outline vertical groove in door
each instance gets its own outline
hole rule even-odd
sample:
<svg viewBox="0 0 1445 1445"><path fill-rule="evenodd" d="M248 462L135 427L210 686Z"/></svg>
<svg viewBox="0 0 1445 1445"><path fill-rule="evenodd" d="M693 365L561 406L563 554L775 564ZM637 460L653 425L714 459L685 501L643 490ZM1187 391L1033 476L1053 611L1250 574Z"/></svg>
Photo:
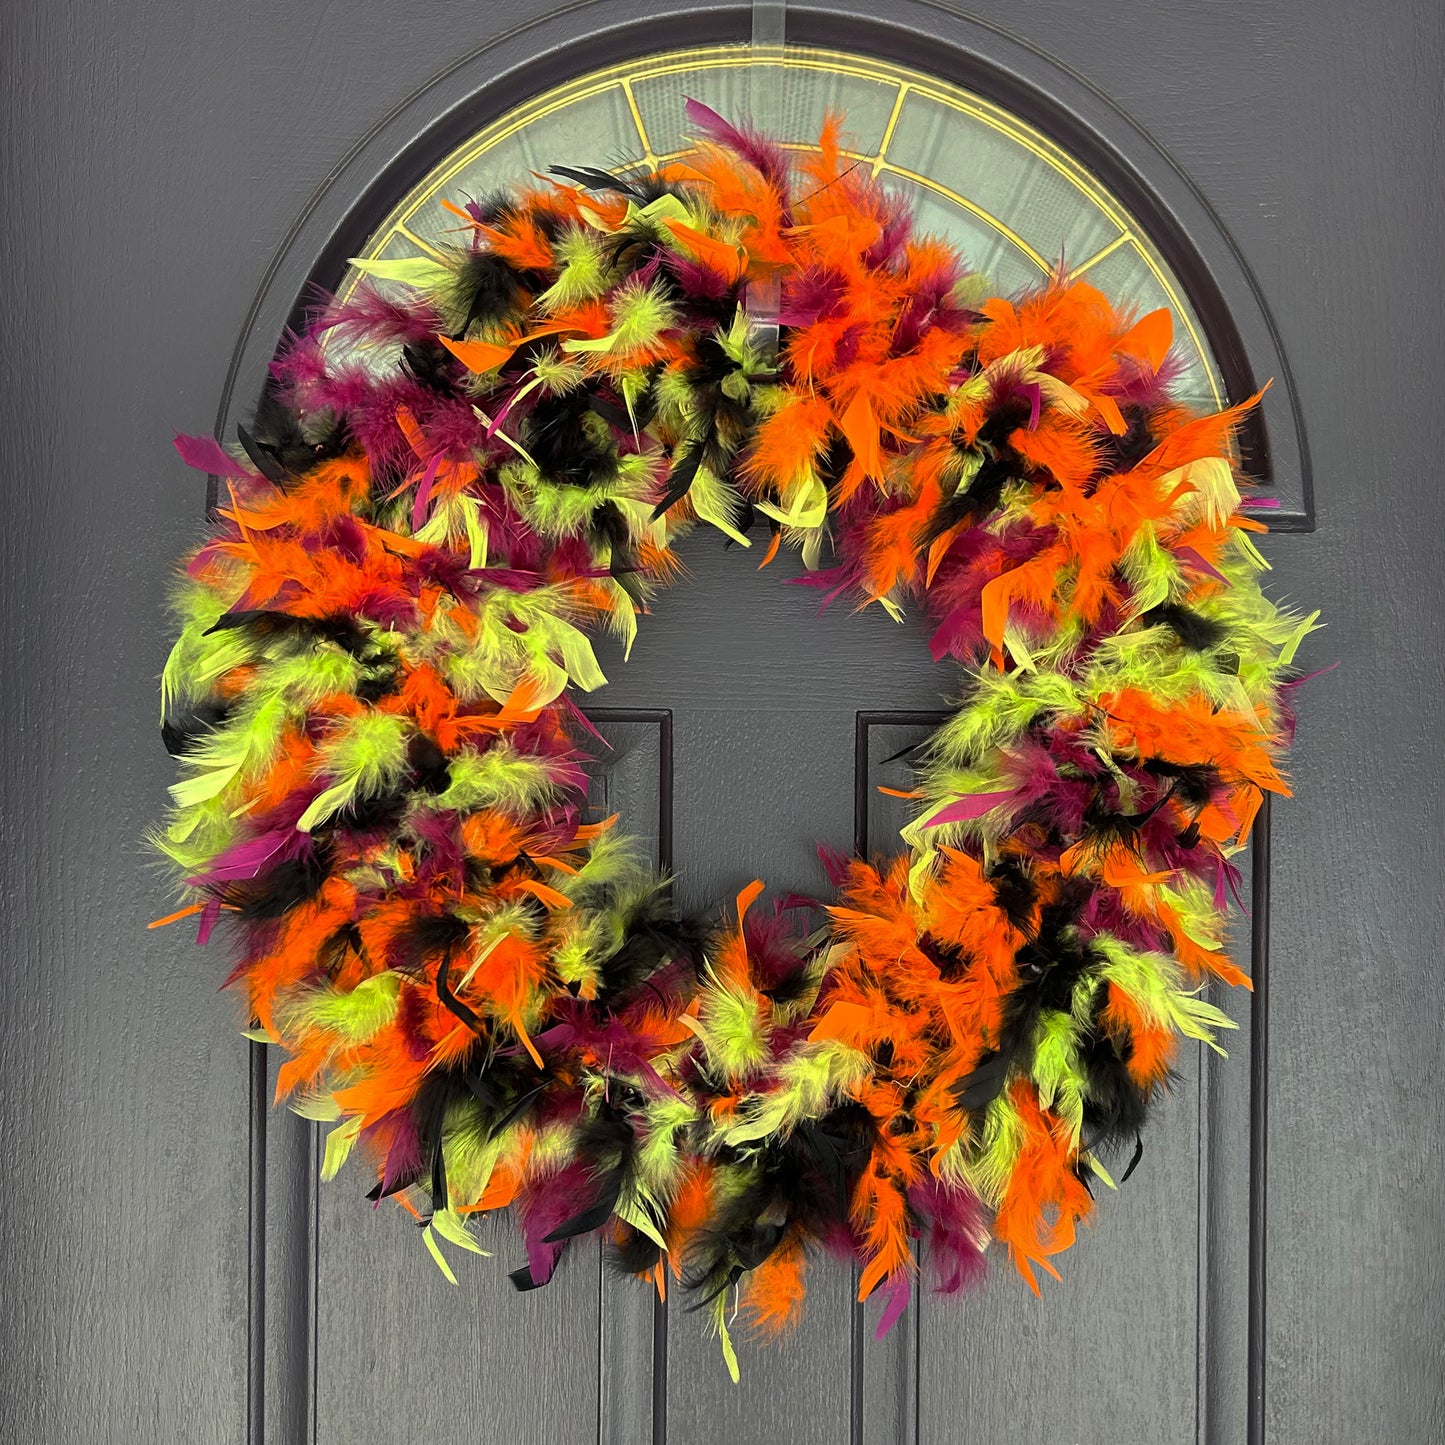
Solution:
<svg viewBox="0 0 1445 1445"><path fill-rule="evenodd" d="M919 1263L920 1282L913 1320L913 1351L912 1374L913 1428L909 1445L922 1445L922 1405L921 1382L922 1335L924 1291L922 1287L922 1259Z"/></svg>
<svg viewBox="0 0 1445 1445"><path fill-rule="evenodd" d="M855 1264L852 1268L850 1354L850 1445L864 1445L865 1321L862 1303L856 1299L859 1285L859 1272ZM854 763L854 854L866 859L868 852L869 756L869 714L858 712L855 718Z"/></svg>
<svg viewBox="0 0 1445 1445"><path fill-rule="evenodd" d="M1203 1445L1206 1441L1210 1331L1213 1324L1209 1310L1209 1268L1208 1235L1210 1223L1208 1190L1210 1147L1209 1127L1211 1092L1211 1074L1204 1044L1198 1044L1194 1051L1198 1088L1195 1126L1198 1143L1195 1186L1196 1209L1195 1272L1195 1383L1194 1438L1196 1445Z"/></svg>
<svg viewBox="0 0 1445 1445"><path fill-rule="evenodd" d="M595 1366L597 1376L596 1445L610 1445L607 1436L606 1380L608 1337L606 1315L606 1267L605 1244L599 1239L596 1253L597 1271L597 1287L595 1317L597 1332L597 1340Z"/></svg>
<svg viewBox="0 0 1445 1445"><path fill-rule="evenodd" d="M263 1043L251 1042L249 1046L248 1272L247 1291L248 1335L247 1362L247 1445L265 1445L266 1196L266 1143L268 1087L267 1049Z"/></svg>
<svg viewBox="0 0 1445 1445"><path fill-rule="evenodd" d="M313 1122L309 1124L308 1172L306 1185L308 1200L307 1265L306 1273L308 1294L307 1303L306 1358L307 1401L306 1405L307 1445L317 1445L319 1438L319 1322L320 1296L319 1258L320 1250L320 1191L324 1144L321 1125Z"/></svg>
<svg viewBox="0 0 1445 1445"><path fill-rule="evenodd" d="M674 740L672 710L660 710L659 720L658 855L660 869L671 875L674 863L673 801L674 779ZM666 1297L658 1296L653 1305L652 1434L652 1445L667 1445L668 1337L669 1318Z"/></svg>
<svg viewBox="0 0 1445 1445"><path fill-rule="evenodd" d="M596 1323L597 1328L596 1367L597 1382L596 1445L612 1445L609 1417L609 1401L607 1397L608 1357L611 1343L608 1322L608 1282L606 1264L605 1243L599 1238L596 1251L597 1269ZM610 816L613 811L612 778L610 770L604 772L600 780L602 814ZM588 720L595 723L600 720L593 711Z"/></svg>
<svg viewBox="0 0 1445 1445"><path fill-rule="evenodd" d="M1253 829L1251 884L1251 971L1252 975L1250 1075L1248 1302L1247 1343L1247 1445L1265 1445L1267 1317L1267 1233L1270 865L1270 796L1265 794Z"/></svg>
<svg viewBox="0 0 1445 1445"><path fill-rule="evenodd" d="M249 1445L314 1445L320 1430L318 1412L320 1171L322 1127L287 1110L270 1111L280 1051L274 1047L264 1047L267 1086L257 1105L265 1124L263 1227L260 1231L264 1267L259 1288L262 1332L255 1388L260 1416L251 1433Z"/></svg>

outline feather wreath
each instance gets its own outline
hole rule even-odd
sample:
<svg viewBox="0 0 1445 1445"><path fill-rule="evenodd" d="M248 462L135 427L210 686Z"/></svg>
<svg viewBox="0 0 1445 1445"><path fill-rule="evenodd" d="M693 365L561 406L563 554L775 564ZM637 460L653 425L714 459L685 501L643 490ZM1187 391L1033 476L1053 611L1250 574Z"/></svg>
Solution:
<svg viewBox="0 0 1445 1445"><path fill-rule="evenodd" d="M1282 689L1313 618L1291 617L1264 598L1230 435L1247 406L1198 416L1173 399L1170 316L1121 316L1097 290L1063 277L1016 299L982 297L952 248L915 231L906 206L841 160L836 120L814 154L790 153L690 102L698 143L684 160L632 178L580 169L457 211L465 237L447 259L362 263L378 285L326 310L274 363L274 386L235 458L210 440L179 438L184 460L223 479L224 504L176 587L180 635L162 676L164 739L184 772L158 845L179 870L203 941L225 919L253 1036L284 1047L277 1096L330 1128L323 1174L363 1155L373 1198L396 1197L450 1279L444 1245L479 1253L469 1216L511 1208L523 1236L517 1288L546 1285L570 1244L600 1235L624 1270L666 1289L670 1275L711 1315L736 1378L728 1321L737 1304L763 1334L797 1319L807 1265L821 1251L852 1261L890 1326L925 1268L943 1293L972 1282L996 1239L1032 1288L1089 1215L1102 1153L1133 1145L1185 1038L1211 1044L1230 1021L1204 995L1211 981L1247 982L1221 946L1234 863L1264 794L1288 792L1279 757L1292 728ZM675 543L700 523L738 543L798 546L823 596L930 616L932 654L963 671L963 701L922 750L904 852L877 860L829 856L836 901L760 908L756 883L720 923L686 916L611 819L585 822L585 724L572 699L605 683L589 637L606 628L631 644L650 597L677 574Z"/></svg>

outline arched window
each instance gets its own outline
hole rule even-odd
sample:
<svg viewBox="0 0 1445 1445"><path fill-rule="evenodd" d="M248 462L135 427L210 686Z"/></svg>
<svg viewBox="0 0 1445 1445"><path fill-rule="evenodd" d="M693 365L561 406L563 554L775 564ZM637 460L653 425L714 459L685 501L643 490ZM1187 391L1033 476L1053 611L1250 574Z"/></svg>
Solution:
<svg viewBox="0 0 1445 1445"><path fill-rule="evenodd" d="M1055 269L1085 275L1111 297L1147 311L1167 306L1177 319L1176 343L1184 360L1180 394L1203 405L1223 405L1226 384L1184 286L1138 219L1108 185L1028 120L966 89L910 67L856 53L794 46L759 53L743 46L678 49L605 67L546 90L486 124L430 167L392 207L356 254L369 260L419 256L457 235L457 222L441 202L482 195L557 164L606 164L618 171L675 157L687 148L683 101L694 97L726 116L752 116L791 147L813 146L829 109L846 116L846 151L856 162L912 201L922 229L945 237L959 248L992 291L1009 294L1040 282ZM350 267L338 288L346 295L360 273Z"/></svg>

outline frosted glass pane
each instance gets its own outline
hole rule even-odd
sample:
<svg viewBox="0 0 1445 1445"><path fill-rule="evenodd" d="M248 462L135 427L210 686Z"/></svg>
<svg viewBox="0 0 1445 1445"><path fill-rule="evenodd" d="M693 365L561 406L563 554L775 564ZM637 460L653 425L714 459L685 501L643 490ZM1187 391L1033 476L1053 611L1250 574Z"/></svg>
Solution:
<svg viewBox="0 0 1445 1445"><path fill-rule="evenodd" d="M686 98L698 99L729 119L750 119L786 142L810 143L816 140L828 110L838 110L847 118L847 146L869 155L877 152L900 88L894 78L852 75L825 64L732 63L706 67L687 65L634 81L632 87L656 155L680 152L688 143L683 104Z"/></svg>
<svg viewBox="0 0 1445 1445"><path fill-rule="evenodd" d="M1121 226L1080 191L1080 186L1017 136L945 103L914 94L905 103L887 152L887 163L928 178L999 220L1036 251L1051 269L1061 260L1082 261L1121 235Z"/></svg>

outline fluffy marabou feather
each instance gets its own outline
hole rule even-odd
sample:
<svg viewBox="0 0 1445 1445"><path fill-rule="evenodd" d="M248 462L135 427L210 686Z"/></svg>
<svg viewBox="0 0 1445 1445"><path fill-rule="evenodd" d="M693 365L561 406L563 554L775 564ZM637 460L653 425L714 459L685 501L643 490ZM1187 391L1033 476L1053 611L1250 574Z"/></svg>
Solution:
<svg viewBox="0 0 1445 1445"><path fill-rule="evenodd" d="M1221 944L1234 863L1265 792L1281 793L1293 657L1316 620L1282 613L1263 595L1229 441L1242 409L1198 417L1171 397L1170 317L1126 315L1079 281L982 301L961 256L914 231L908 208L845 161L834 122L813 153L788 150L691 102L696 151L643 178L563 166L557 182L458 207L466 243L439 262L378 263L389 287L328 305L276 361L268 400L233 456L210 439L178 438L182 458L223 478L227 496L174 591L179 638L162 677L163 735L182 772L158 846L176 866L204 939L225 920L248 1025L286 1050L278 1093L332 1122L325 1173L362 1156L372 1197L394 1196L426 1221L428 1246L473 1248L464 1215L514 1207L524 1240L518 1287L542 1286L576 1239L601 1235L621 1271L691 1288L724 1339L733 1303L766 1335L796 1322L812 1255L850 1260L890 1326L922 1266L945 1294L977 1280L992 1235L1034 1288L1090 1210L1096 1151L1130 1145L1169 1078L1180 1038L1212 1043L1229 1020L1199 993L1206 980L1243 981ZM724 923L680 916L643 852L587 808L588 729L573 696L605 684L589 639L604 628L631 642L648 599L682 572L676 542L698 526L799 547L825 597L923 614L963 699L917 758L914 814L892 859L828 859L838 895L821 911L758 908L750 888ZM757 318L782 328L777 353L763 349Z"/></svg>

